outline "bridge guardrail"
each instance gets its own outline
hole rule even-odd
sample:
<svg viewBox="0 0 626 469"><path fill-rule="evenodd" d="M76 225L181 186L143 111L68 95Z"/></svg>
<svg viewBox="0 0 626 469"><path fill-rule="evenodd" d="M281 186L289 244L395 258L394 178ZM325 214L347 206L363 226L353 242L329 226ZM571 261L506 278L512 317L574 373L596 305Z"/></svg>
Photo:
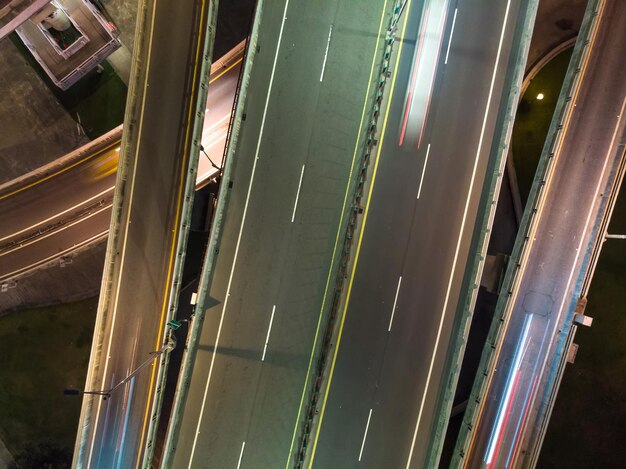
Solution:
<svg viewBox="0 0 626 469"><path fill-rule="evenodd" d="M542 415L542 422L538 426L538 435L531 449L530 463L531 467L536 466L560 385L567 362L569 347L573 342L578 325L573 321L574 313L585 311L586 299L606 235L608 227L626 169L626 154L622 149L622 154L615 164L609 177L608 183L611 187L602 193L608 193L608 197L603 197L599 212L598 220L593 229L595 239L584 260L581 270L581 274L577 282L580 287L580 292L575 291L576 306L570 308L565 324L570 326L566 335L561 336L555 351L556 358L550 370L549 384L545 392L542 401L543 410ZM578 305L581 305L581 311L578 310Z"/></svg>
<svg viewBox="0 0 626 469"><path fill-rule="evenodd" d="M528 242L537 223L539 207L545 198L546 181L551 175L554 168L556 150L563 138L563 125L574 106L573 97L580 83L582 65L588 59L590 38L595 30L599 6L602 0L590 0L570 62L553 117L524 212L516 240L498 300L495 313L483 351L478 369L454 452L451 467L462 467L473 433L473 428L480 412L483 394L489 383L489 371L495 362L495 351L503 336L503 327L508 321L510 314L511 295L516 284L521 280L518 274L529 247Z"/></svg>
<svg viewBox="0 0 626 469"><path fill-rule="evenodd" d="M217 204L205 257L198 285L197 300L191 320L185 349L171 413L170 422L166 436L161 467L168 468L172 466L174 456L182 422L182 414L187 400L193 366L197 352L199 338L206 313L205 306L209 299L209 292L223 230L225 213L230 197L230 185L221 183L218 196ZM256 57L259 28L263 12L264 0L258 0L248 43L248 49L240 81L240 89L234 108L234 116L231 120L230 138L226 156L222 170L222 182L229 181L233 170L234 161L233 156L238 143L241 124L244 113L252 66Z"/></svg>
<svg viewBox="0 0 626 469"><path fill-rule="evenodd" d="M502 102L499 110L494 139L491 150L489 165L479 207L479 217L482 213L482 222L477 224L471 244L470 251L476 253L473 262L469 263L463 282L461 297L453 329L455 333L447 356L444 375L448 379L442 385L437 404L438 417L432 432L427 459L429 467L437 467L439 463L463 358L479 287L490 237L510 145L512 130L518 103L521 98L526 63L538 6L538 0L529 0L526 5L526 12L522 21L517 23L511 57L515 64L507 73L506 80L512 83L508 95Z"/></svg>
<svg viewBox="0 0 626 469"><path fill-rule="evenodd" d="M103 389L104 385L99 375L101 365L100 361L105 339L105 329L111 312L109 308L114 288L114 279L118 273L119 265L117 246L120 241L120 224L125 212L123 206L124 196L128 189L128 179L136 164L133 158L134 148L128 137L136 126L138 117L135 113L145 91L138 87L147 72L143 58L147 56L147 52L150 35L150 5L154 6L150 0L139 0L135 33L135 52L131 66L131 76L136 78L129 83L124 121L126 123L122 138L117 180L114 193L111 219L99 301L94 330L94 337L86 379L85 389ZM77 439L73 455L72 467L85 467L85 454L90 434L92 409L98 399L91 395L85 395L82 402Z"/></svg>
<svg viewBox="0 0 626 469"><path fill-rule="evenodd" d="M190 121L186 125L191 126L193 121L192 132L190 136L189 159L181 211L180 228L177 239L172 281L168 297L166 323L175 318L178 305L179 289L181 285L192 212L204 119L205 115L214 42L216 29L218 2L206 0L208 10L207 15L204 43L198 43L198 47L202 46L202 62L198 79L199 88L193 108L189 110ZM169 353L163 353L159 362L157 373L156 390L151 411L151 417L146 438L146 446L142 466L147 469L151 467L155 446L155 441L165 388L169 358ZM162 341L163 345L173 341L172 330L166 326L163 331ZM189 63L189 70L194 67L195 63Z"/></svg>

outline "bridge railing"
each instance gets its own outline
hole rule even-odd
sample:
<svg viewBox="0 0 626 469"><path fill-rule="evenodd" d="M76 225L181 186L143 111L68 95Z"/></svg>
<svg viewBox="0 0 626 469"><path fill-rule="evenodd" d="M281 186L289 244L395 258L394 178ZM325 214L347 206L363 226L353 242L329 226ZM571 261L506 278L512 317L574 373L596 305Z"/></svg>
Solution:
<svg viewBox="0 0 626 469"><path fill-rule="evenodd" d="M234 106L234 112L230 122L229 141L226 151L217 203L198 286L197 301L191 320L187 341L177 384L168 428L165 440L161 467L168 468L172 466L182 423L183 413L188 396L193 366L197 353L200 335L206 312L206 305L209 301L209 291L213 276L219 248L222 236L226 210L229 203L231 190L228 183L234 168L234 154L238 144L241 125L243 119L252 68L256 55L259 30L265 0L258 0L256 7L248 44L248 48L239 81L239 90Z"/></svg>
<svg viewBox="0 0 626 469"><path fill-rule="evenodd" d="M509 262L496 307L496 311L487 337L454 452L451 467L462 467L473 435L473 430L482 408L482 399L490 381L491 371L497 359L496 351L498 345L502 340L511 310L513 291L521 280L520 268L529 251L531 235L538 220L538 213L546 194L546 183L554 170L555 162L555 154L564 136L564 125L574 106L573 97L580 84L582 66L588 58L590 49L590 38L596 28L599 6L602 0L590 0L585 15L564 81L531 189L513 250Z"/></svg>
<svg viewBox="0 0 626 469"><path fill-rule="evenodd" d="M438 467L448 423L453 405L453 401L461 368L479 288L499 195L508 155L513 125L518 104L521 97L525 68L539 0L529 0L520 14L516 28L505 83L510 83L508 92L501 102L484 184L478 211L479 217L470 247L470 253L474 253L474 257L468 264L463 282L456 316L453 328L452 340L448 350L444 372L445 379L442 384L437 403L437 417L431 435L427 461L429 467Z"/></svg>
<svg viewBox="0 0 626 469"><path fill-rule="evenodd" d="M592 232L592 240L582 265L576 288L565 321L567 332L560 335L554 354L554 358L547 380L548 384L542 398L540 416L541 420L536 427L536 437L532 439L532 443L529 450L530 467L536 466L547 429L568 358L568 352L575 336L578 327L574 319L576 313L583 314L587 301L587 295L607 232L608 227L626 169L626 155L622 149L621 155L617 158L607 181L607 188L601 192L609 195L603 198L598 210L598 216Z"/></svg>
<svg viewBox="0 0 626 469"><path fill-rule="evenodd" d="M166 323L176 318L179 294L183 274L189 229L190 229L200 150L207 99L218 10L218 2L208 0L207 7L206 33L202 45L201 67L197 81L199 86L193 107L189 110L190 120L187 125L192 126L191 143L188 156L189 160L182 203L179 235L176 242L176 255L174 259L173 276L168 298L166 317ZM154 454L158 425L164 396L169 360L169 353L163 353L158 365L155 396L152 405L142 466L147 469L151 467ZM164 345L174 340L171 329L165 328L163 332L162 341ZM196 64L189 62L189 69L193 69ZM202 32L196 31L196 36L200 36Z"/></svg>
<svg viewBox="0 0 626 469"><path fill-rule="evenodd" d="M121 242L120 229L125 212L124 198L129 190L129 177L134 170L136 162L134 145L128 136L133 134L133 130L136 126L139 118L135 111L141 108L140 103L145 90L138 86L143 80L147 72L146 61L149 39L151 34L149 16L152 3L148 0L139 0L135 33L135 52L131 67L131 77L137 77L130 81L124 118L125 125L120 152L117 180L114 193L110 226L99 301L94 330L94 336L86 380L85 389L103 389L105 386L101 378L101 368L106 359L103 355L106 327L112 314L110 304L115 292L115 280L119 274L120 260L118 246ZM72 467L86 467L89 438L94 430L92 423L93 409L100 399L90 395L85 395L82 402L77 438L73 458Z"/></svg>

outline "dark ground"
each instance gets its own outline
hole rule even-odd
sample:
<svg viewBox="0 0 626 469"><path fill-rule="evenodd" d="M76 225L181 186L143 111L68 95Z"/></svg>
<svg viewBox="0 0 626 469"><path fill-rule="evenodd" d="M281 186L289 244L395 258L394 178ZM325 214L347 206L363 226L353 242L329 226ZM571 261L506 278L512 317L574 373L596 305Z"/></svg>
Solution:
<svg viewBox="0 0 626 469"><path fill-rule="evenodd" d="M544 442L537 467L541 469L577 468L626 468L626 441L624 427L626 420L626 305L626 240L608 240L604 245L588 297L586 313L595 318L592 328L579 328L575 340L580 346L575 364L567 365ZM518 109L512 139L512 148L522 202L526 202L571 53L569 48L547 64L529 85ZM471 389L471 382L480 358L475 345L484 343L496 300L482 289L479 293L454 405L464 402ZM463 415L462 411L451 418L440 467L447 467ZM626 191L617 201L609 233L626 233ZM497 215L494 225L494 237L503 218ZM542 101L535 98L541 91L545 96ZM502 197L497 208L501 212Z"/></svg>
<svg viewBox="0 0 626 469"><path fill-rule="evenodd" d="M592 328L579 327L575 339L579 346L575 364L567 364L537 467L541 469L574 468L626 468L626 301L626 240L609 239L605 242L591 285L585 314L594 317ZM626 233L626 191L622 190L617 202L610 227L609 233Z"/></svg>
<svg viewBox="0 0 626 469"><path fill-rule="evenodd" d="M58 306L28 310L0 317L0 437L16 460L26 455L32 456L46 446L61 454L72 453L81 403L80 397L63 395L63 388L80 388L84 386L91 345L97 302L95 298L90 300Z"/></svg>
<svg viewBox="0 0 626 469"><path fill-rule="evenodd" d="M626 418L626 346L623 339L626 335L626 241L610 240L605 244L590 291L587 313L594 317L594 327L579 329L576 340L580 347L575 364L567 367L543 448L538 468L601 468L625 467L626 443L623 429ZM66 452L73 446L80 402L56 392L67 386L80 387L84 381L89 351L89 339L84 343L85 330L94 326L96 299L50 308L25 311L0 318L0 436L15 456L28 447L32 455L40 451L67 458ZM529 98L541 90L547 97L542 103L528 100L529 107L542 106L541 126L521 126L525 134L514 133L513 146L522 197L525 201L543 142L541 131L545 137L556 98L543 87L540 74L529 88ZM221 1L214 57L219 57L236 45L246 34L248 22L241 19L252 11L254 0L240 0L231 2ZM626 194L622 194L615 211L610 232L626 233ZM546 68L556 76L567 64L569 52L560 56ZM58 362L64 362L63 372L59 372ZM484 312L478 311L476 317L484 319ZM37 346L26 347L32 338ZM88 128L100 131L97 127L87 124ZM524 120L520 111L519 120Z"/></svg>
<svg viewBox="0 0 626 469"><path fill-rule="evenodd" d="M67 387L82 389L85 381L97 304L97 297L81 302L31 310L19 310L0 318L0 438L22 468L69 467L76 434L81 402L80 396L63 396L63 389ZM92 73L65 93L53 89L55 85L50 84L57 97L73 115L80 112L82 125L89 137L94 138L122 122L127 88L106 64L103 74ZM220 5L217 32L213 57L218 59L246 37L255 0L238 0L233 2L222 1ZM203 258L206 233L192 232L188 258ZM179 348L181 353L185 332L181 330ZM186 296L181 304L188 305L189 300ZM192 278L193 272L186 272Z"/></svg>
<svg viewBox="0 0 626 469"><path fill-rule="evenodd" d="M520 192L521 202L525 205L535 173L536 169L559 95L560 87L566 72L573 48L569 48L550 61L535 77L530 83L519 105L514 126L511 145ZM541 101L536 98L539 93L543 93L544 97Z"/></svg>

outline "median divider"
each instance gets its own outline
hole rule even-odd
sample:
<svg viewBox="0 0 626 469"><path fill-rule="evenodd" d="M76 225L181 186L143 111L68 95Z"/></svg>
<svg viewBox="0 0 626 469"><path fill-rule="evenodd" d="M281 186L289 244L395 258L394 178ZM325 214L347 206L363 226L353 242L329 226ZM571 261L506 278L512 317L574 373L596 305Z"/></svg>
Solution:
<svg viewBox="0 0 626 469"><path fill-rule="evenodd" d="M325 322L320 331L321 342L313 344L313 355L317 362L312 368L311 376L307 376L308 389L305 389L305 402L296 431L297 438L293 458L294 467L299 469L312 463L312 453L309 451L315 428L320 424L319 415L319 407L329 385L329 369L337 343L337 338L339 331L339 313L347 298L346 286L353 266L352 249L360 229L359 220L363 215L367 197L367 187L370 182L372 154L376 154L380 129L378 124L385 97L385 89L391 73L390 66L398 23L406 5L406 0L397 0L389 4L389 20L384 39L380 47L381 58L373 78L373 86L369 96L371 103L367 120L363 121L363 138L361 155L351 170L351 179L348 191L346 216L338 230L345 232L343 238L339 238L337 253L331 264L335 266L334 283L329 283L327 294L330 298L329 312L325 314Z"/></svg>

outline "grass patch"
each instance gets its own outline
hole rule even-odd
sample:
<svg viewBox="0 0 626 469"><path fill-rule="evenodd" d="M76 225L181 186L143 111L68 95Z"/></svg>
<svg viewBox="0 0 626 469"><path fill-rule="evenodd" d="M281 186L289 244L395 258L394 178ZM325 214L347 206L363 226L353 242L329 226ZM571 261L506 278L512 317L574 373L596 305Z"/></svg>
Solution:
<svg viewBox="0 0 626 469"><path fill-rule="evenodd" d="M71 455L75 440L81 404L81 397L63 395L63 389L69 387L82 389L86 378L97 305L97 297L84 301L63 305L27 310L0 317L0 437L14 457L18 458L25 453L33 452L33 448Z"/></svg>
<svg viewBox="0 0 626 469"><path fill-rule="evenodd" d="M91 72L66 91L59 90L55 93L62 104L70 113L75 120L79 118L86 135L92 140L123 123L127 91L126 85L122 82L108 62L104 61L100 64L104 67L103 73Z"/></svg>
<svg viewBox="0 0 626 469"><path fill-rule="evenodd" d="M549 62L531 81L519 104L512 135L512 149L522 204L526 203L550 124L573 49L569 48L561 53ZM536 98L539 92L545 96L541 101Z"/></svg>
<svg viewBox="0 0 626 469"><path fill-rule="evenodd" d="M19 38L15 32L10 35L13 43L75 121L80 122L88 138L92 140L123 123L127 92L127 88L106 60L102 62L103 71L99 73L94 69L67 90L63 91L55 85Z"/></svg>

